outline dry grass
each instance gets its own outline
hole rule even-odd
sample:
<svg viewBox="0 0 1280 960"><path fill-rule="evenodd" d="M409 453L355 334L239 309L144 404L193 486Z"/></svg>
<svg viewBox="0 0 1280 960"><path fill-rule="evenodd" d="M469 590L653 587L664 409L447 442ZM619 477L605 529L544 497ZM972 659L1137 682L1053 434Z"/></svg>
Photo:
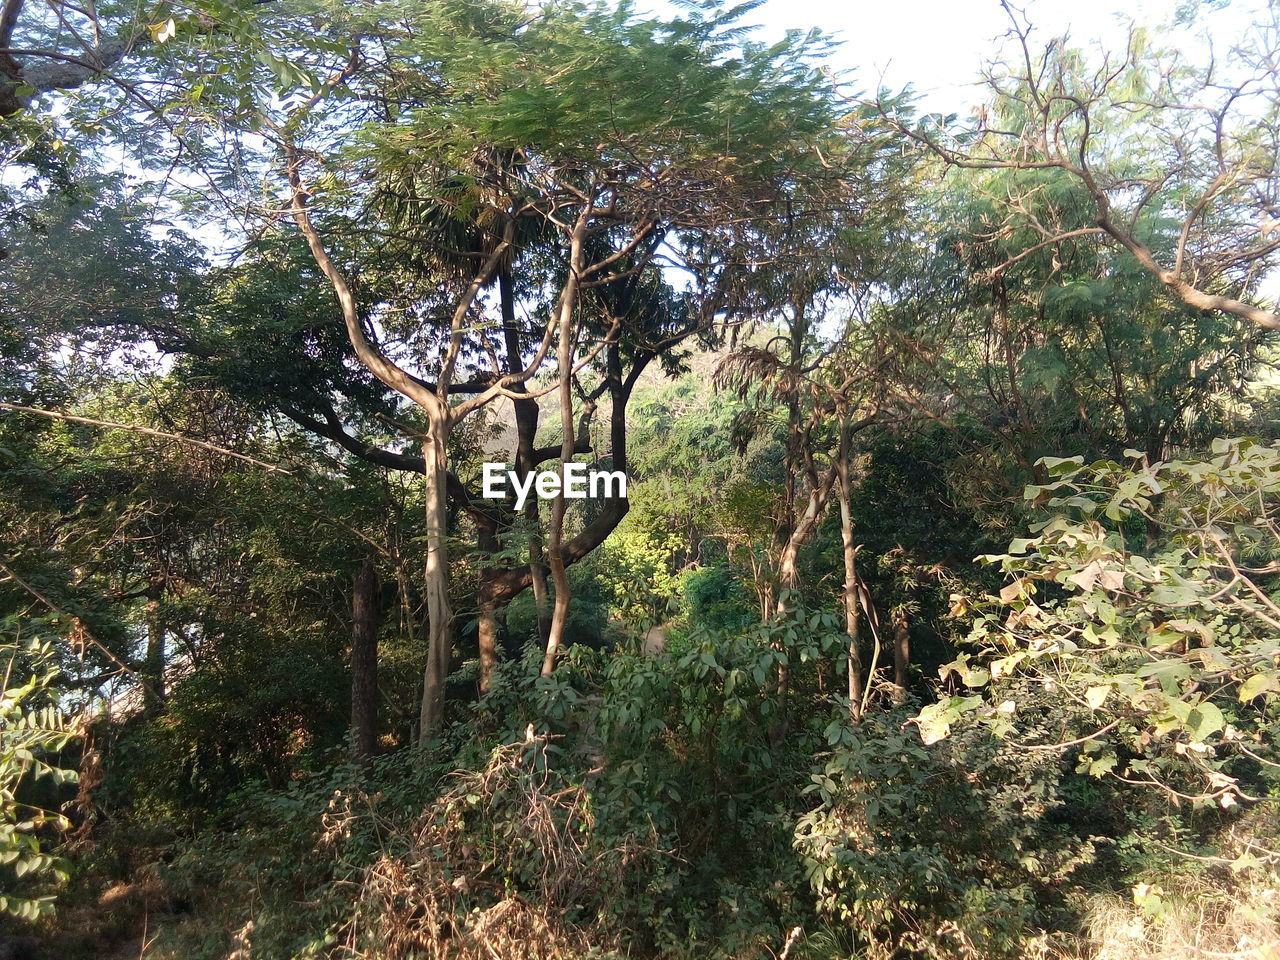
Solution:
<svg viewBox="0 0 1280 960"><path fill-rule="evenodd" d="M1087 943L1082 955L1093 960L1265 960L1280 960L1280 894L1272 887L1260 886L1238 892L1236 897L1223 896L1223 892L1193 891L1168 897L1165 908L1158 917L1148 918L1135 904L1115 896L1097 896L1089 902L1086 919Z"/></svg>
<svg viewBox="0 0 1280 960"><path fill-rule="evenodd" d="M606 955L619 945L608 921L592 922L591 911L601 912L621 886L624 868L637 857L653 853L646 847L600 849L594 841L595 825L585 787L561 783L549 770L546 737L530 737L527 741L498 747L483 770L463 774L418 821L408 853L384 854L366 874L347 943L352 955L390 960L553 960ZM579 925L566 918L575 915L586 922Z"/></svg>
<svg viewBox="0 0 1280 960"><path fill-rule="evenodd" d="M1175 868L1157 881L1165 888L1148 887L1134 891L1158 895L1159 906L1148 914L1131 898L1097 895L1088 900L1083 911L1088 948L1079 952L1092 960L1280 960L1280 856L1274 849L1274 839L1280 829L1280 814L1267 805L1259 805L1218 836L1217 851L1212 855L1194 855L1160 844L1174 859Z"/></svg>

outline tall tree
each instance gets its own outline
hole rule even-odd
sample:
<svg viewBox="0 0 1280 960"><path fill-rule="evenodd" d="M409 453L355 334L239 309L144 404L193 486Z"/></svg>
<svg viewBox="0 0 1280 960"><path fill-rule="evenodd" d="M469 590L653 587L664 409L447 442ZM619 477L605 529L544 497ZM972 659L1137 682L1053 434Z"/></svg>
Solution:
<svg viewBox="0 0 1280 960"><path fill-rule="evenodd" d="M381 584L376 566L366 559L357 569L353 577L352 599L351 674L351 721L354 755L358 761L367 762L374 754L377 746L378 684L377 673L378 651L378 635L381 617Z"/></svg>
<svg viewBox="0 0 1280 960"><path fill-rule="evenodd" d="M675 257L695 276L689 330L713 313L718 281L734 268L727 252L743 246L747 223L777 214L788 197L822 163L813 146L832 134L831 99L820 76L790 56L804 49L799 38L775 49L742 48L740 61L722 59L735 45L730 17L669 22L639 21L627 10L550 8L532 24L515 8L496 3L466 11L428 9L438 20L405 40L387 72L364 68L369 61L358 48L334 75L329 88L372 92L393 79L401 97L394 111L365 120L352 152L333 148L331 124L347 107L326 120L318 97L269 126L282 149L290 183L291 212L318 266L333 287L354 352L376 378L414 404L422 425L406 424L409 436L422 445L427 497L426 589L430 641L421 715L423 737L439 726L452 636L446 537L450 438L456 425L500 397L525 404L539 393L559 392L562 465L574 451L575 381L595 365L618 416L625 410L624 354L657 356L681 337L622 346L627 330L620 316L584 314L585 292L615 285ZM460 213L483 227L467 275L425 302L402 298L362 305L310 212L321 188L306 170L320 151L327 151L329 177L349 161L395 171L438 211L464 183L483 185ZM547 272L530 284L549 309L541 331L502 360L487 331L504 323L489 317L484 291L498 279L503 261L516 255L517 223L528 217L550 226L539 256ZM548 635L548 670L563 634L568 594L565 565L595 544L565 539L563 493L553 508L546 555L559 589ZM374 315L384 328L401 328L406 343L433 343L439 360L395 356L365 328ZM604 103L586 93L600 82L599 64L607 62L627 103ZM527 386L554 352L560 377L535 392ZM448 304L444 314L423 323L422 314ZM613 450L614 468L625 455Z"/></svg>
<svg viewBox="0 0 1280 960"><path fill-rule="evenodd" d="M1090 222L1063 221L1041 207L1042 216L1025 220L1039 235L1018 257L1074 237L1099 235L1156 279L1173 299L1196 310L1221 312L1264 328L1280 330L1280 315L1259 296L1258 284L1280 260L1280 27L1273 8L1225 55L1191 61L1185 49L1131 26L1124 49L1100 51L1094 56L1070 47L1063 37L1036 44L1027 18L1006 2L1015 46L1011 58L990 68L985 80L992 98L968 128L940 128L933 118L919 125L897 117L891 105L880 103L881 111L900 131L952 167L1015 171L1000 202L1008 211L1025 213L1044 190L1041 172L1060 172L1090 210Z"/></svg>

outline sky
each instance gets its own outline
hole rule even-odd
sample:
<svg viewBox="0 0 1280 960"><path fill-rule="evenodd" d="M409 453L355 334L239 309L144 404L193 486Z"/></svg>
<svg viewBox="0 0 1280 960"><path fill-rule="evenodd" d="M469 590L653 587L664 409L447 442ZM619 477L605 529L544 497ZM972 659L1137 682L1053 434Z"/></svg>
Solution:
<svg viewBox="0 0 1280 960"><path fill-rule="evenodd" d="M984 99L975 84L983 63L997 53L1011 23L997 0L770 0L746 19L760 25L760 39L777 39L789 28L807 30L815 26L843 41L832 62L837 68L853 70L853 91L867 94L884 85L894 91L910 83L921 97L923 110L965 114ZM1067 31L1074 45L1087 47L1097 42L1113 47L1123 43L1130 19L1145 27L1167 23L1182 0L1029 0L1022 4L1042 44ZM1204 14L1195 34L1211 33L1217 46L1234 38L1249 24L1251 8L1265 5L1266 0L1247 1ZM663 0L652 0L646 5L654 12L665 9Z"/></svg>
<svg viewBox="0 0 1280 960"><path fill-rule="evenodd" d="M758 27L758 40L779 40L789 28L806 31L814 27L842 42L831 58L834 69L852 73L847 93L865 95L887 87L892 93L910 84L916 94L919 111L968 115L987 98L980 86L982 66L1008 48L1011 21L998 0L768 0L745 19ZM1031 42L1038 48L1065 34L1071 47L1116 50L1126 42L1130 23L1149 28L1172 26L1174 15L1189 0L1014 0L1032 26ZM1190 26L1174 28L1167 42L1184 50L1194 62L1204 62L1211 50L1220 54L1241 39L1269 5L1280 4L1280 0L1202 0L1200 14ZM677 12L671 0L636 0L640 9L665 16ZM1260 294L1280 300L1280 269L1265 278Z"/></svg>
<svg viewBox="0 0 1280 960"><path fill-rule="evenodd" d="M1011 21L998 0L768 0L744 20L758 26L757 40L779 40L787 29L809 30L815 26L841 42L830 59L835 70L850 73L848 94L868 94L883 86L895 91L910 83L918 97L918 108L923 112L955 113L966 117L986 98L979 84L981 67L1006 45ZM1155 27L1169 22L1177 8L1189 0L1019 0L1033 28L1032 39L1041 45L1065 33L1073 46L1117 48L1125 42L1129 22ZM1211 9L1222 0L1202 0L1207 9L1196 26L1178 35L1183 47L1207 49L1207 36L1219 51L1241 36L1260 9L1280 0L1233 0L1226 9ZM673 0L636 0L637 9L669 17L678 12ZM225 251L236 247L208 231L196 231L209 248Z"/></svg>

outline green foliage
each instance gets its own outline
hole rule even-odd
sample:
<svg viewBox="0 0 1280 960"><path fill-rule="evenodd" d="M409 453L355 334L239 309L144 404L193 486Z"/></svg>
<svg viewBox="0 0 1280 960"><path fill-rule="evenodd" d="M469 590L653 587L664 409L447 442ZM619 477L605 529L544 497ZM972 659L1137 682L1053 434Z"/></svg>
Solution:
<svg viewBox="0 0 1280 960"><path fill-rule="evenodd" d="M892 956L901 947L932 957L1022 957L1028 941L1053 920L1071 871L1093 858L1093 840L1076 834L1058 815L1064 804L1064 769L1056 757L1012 748L973 723L956 732L944 745L926 748L905 728L906 712L872 713L856 728L837 716L826 729L830 750L821 754L804 791L818 804L799 819L794 846L803 857L820 913L835 926L846 926L870 956Z"/></svg>
<svg viewBox="0 0 1280 960"><path fill-rule="evenodd" d="M444 2L424 5L421 11L434 29L423 29L405 46L405 52L438 64L438 72L424 76L436 89L466 94L438 96L407 112L414 147L438 149L449 166L471 162L476 141L500 151L519 150L561 162L654 163L686 176L709 166L741 177L796 158L790 147L830 126L830 106L819 93L824 81L813 67L813 53L821 48L820 35L796 35L773 47L741 42L736 26L742 10L715 10L706 16L694 11L673 22L640 18L631 5L571 4L550 6L531 22L519 6L497 3L464 7ZM377 149L402 149L371 132ZM595 95L601 83L615 92L607 100ZM774 144L781 153L766 152L764 144Z"/></svg>
<svg viewBox="0 0 1280 960"><path fill-rule="evenodd" d="M999 596L986 598L970 639L978 648L977 660L965 655L943 670L984 691L984 698L952 699L924 710L918 721L927 741L940 738L959 708L981 707L996 731L1006 736L1018 730L1019 703L1007 695L1008 685L1030 677L1067 703L1086 708L1095 721L1081 737L1080 769L1156 786L1196 801L1229 807L1251 794L1248 782L1274 766L1275 704L1280 691L1277 657L1274 560L1280 550L1275 523L1280 487L1280 448L1250 440L1220 440L1206 459L1147 464L1134 452L1129 466L1106 460L1085 466L1079 458L1042 460L1052 480L1027 488L1027 498L1043 503L1051 517L1032 526L1032 536L1013 540L1008 554L990 557L1012 580Z"/></svg>
<svg viewBox="0 0 1280 960"><path fill-rule="evenodd" d="M797 865L787 857L790 800L798 790L803 758L820 742L806 711L775 694L778 665L787 663L796 689L811 691L818 659L843 649L844 641L834 616L798 613L787 622L720 634L696 626L687 637L673 640L664 656L619 653L608 662L595 718L606 766L595 789L602 824L650 824L661 847L677 850L653 909L665 919L653 946L664 956L753 952L767 944L772 917L804 908L794 900Z"/></svg>
<svg viewBox="0 0 1280 960"><path fill-rule="evenodd" d="M682 578L682 595L689 622L712 632L729 634L743 631L756 621L758 614L740 582L727 567L719 565L702 567L691 570Z"/></svg>
<svg viewBox="0 0 1280 960"><path fill-rule="evenodd" d="M0 663L4 663L3 692L0 701L0 913L32 920L53 911L55 894L39 892L40 886L67 879L66 862L46 851L52 834L69 827L69 822L62 814L32 805L24 796L35 781L44 779L58 785L75 781L76 773L59 765L56 755L77 736L50 695L58 674L50 641L32 638L22 643L11 639L0 643ZM13 623L4 625L4 635L14 636Z"/></svg>
<svg viewBox="0 0 1280 960"><path fill-rule="evenodd" d="M784 802L790 787L778 776L798 766L811 732L777 742L771 737L768 686L777 655L767 634L738 639L705 637L684 656L665 658L603 653L575 644L551 679L536 677L541 652L531 646L524 661L504 662L493 693L435 755L424 757L407 750L380 759L366 772L342 763L305 776L281 790L250 783L228 801L220 827L188 845L164 874L172 889L239 928L252 921L252 949L283 957L325 956L354 935L362 949L391 958L453 929L462 956L482 942L501 947L507 935L543 945L549 956L582 956L589 950L676 957L734 957L777 941L777 911L794 911L802 877L786 860L789 832ZM166 946L190 957L232 946L225 934L204 942L173 940ZM703 675L708 691L699 696L688 678Z"/></svg>
<svg viewBox="0 0 1280 960"><path fill-rule="evenodd" d="M607 645L617 638L613 626L609 621L614 612L617 595L616 590L624 585L616 581L612 584L596 574L601 568L598 557L590 557L583 563L571 568L569 574L573 600L565 625L566 643L596 648ZM525 593L514 599L506 609L506 628L514 646L518 649L526 642L540 640L538 614L532 595Z"/></svg>
<svg viewBox="0 0 1280 960"><path fill-rule="evenodd" d="M598 561L593 565L596 578L606 591L613 615L642 630L667 619L675 611L679 593L679 579L670 572L672 559L681 546L679 535L671 533L658 537L625 522L600 550Z"/></svg>
<svg viewBox="0 0 1280 960"><path fill-rule="evenodd" d="M172 432L285 466L267 473L204 448L5 411L0 416L0 618L50 607L77 618L79 643L0 644L9 666L0 716L0 914L45 915L64 877L54 802L72 703L92 716L104 781L83 784L84 845L75 893L89 917L104 911L104 887L161 887L181 919L144 908L127 953L186 958L743 958L1100 956L1098 902L1123 919L1133 960L1193 904L1227 932L1251 910L1249 935L1180 941L1152 957L1264 952L1275 938L1276 733L1280 698L1280 445L1209 438L1250 429L1271 438L1270 332L1173 301L1178 285L1130 255L1139 244L1214 295L1253 298L1277 255L1275 57L1259 46L1248 85L1232 90L1247 44L1218 59L1222 77L1161 56L1140 31L1112 72L1060 44L1045 49L1043 78L997 75L979 126L949 146L990 148L1025 170L955 166L934 186L929 159L891 126L911 111L904 98L848 101L817 31L761 45L742 24L754 8L694 0L655 17L626 2L467 0L196 2L191 6L62 5L18 26L22 65L124 44L70 95L39 98L0 124L7 171L0 193L0 398ZM355 358L328 279L288 217L283 167L297 171L318 230L376 347L421 383L441 384L439 358L456 335L453 404L480 395L540 350L577 242L586 245L576 309L577 411L629 410L627 423L580 422L598 466L629 456L630 512L605 543L574 564L565 651L545 678L533 598L482 591L530 564L537 514L517 518L460 494L519 421L539 463L561 438L552 418L505 393L450 434L448 530L453 621L444 728L428 748L412 748L424 671L422 416ZM370 561L379 569L377 756L350 761L352 571ZM477 608L494 595L511 644L482 695L473 653ZM868 711L851 719L847 603L859 629ZM448 318L508 226L511 240L454 335ZM886 694L890 643L909 639L908 689ZM941 662L941 698L914 715L903 706ZM604 515L593 501L569 514L570 543ZM665 650L613 640L666 624ZM1130 242L1103 235L1107 202ZM119 157L136 180L96 174ZM231 254L204 258L192 233ZM1062 149L1068 166L1025 160ZM834 424L861 424L837 449Z"/></svg>
<svg viewBox="0 0 1280 960"><path fill-rule="evenodd" d="M438 796L444 767L403 750L362 769L344 761L332 762L277 789L260 781L246 783L224 803L217 830L203 831L160 870L164 883L173 895L193 903L204 914L225 917L238 929L249 922L253 947L270 956L308 958L326 956L351 916L351 891L378 857L388 851L390 831L407 825ZM186 957L219 957L236 944L227 930L196 924L167 936L161 946Z"/></svg>

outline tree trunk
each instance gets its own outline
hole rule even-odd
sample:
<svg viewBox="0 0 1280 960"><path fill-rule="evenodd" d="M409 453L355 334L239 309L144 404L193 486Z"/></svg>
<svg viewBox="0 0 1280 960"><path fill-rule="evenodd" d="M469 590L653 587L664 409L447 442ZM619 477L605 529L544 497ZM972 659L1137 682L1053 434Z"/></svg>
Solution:
<svg viewBox="0 0 1280 960"><path fill-rule="evenodd" d="M153 711L163 704L165 697L165 675L166 663L165 648L166 636L159 609L165 586L165 578L158 572L150 577L146 593L145 615L147 631L147 642L144 657L144 676L147 682L144 692L144 710Z"/></svg>
<svg viewBox="0 0 1280 960"><path fill-rule="evenodd" d="M570 600L570 590L563 548L564 521L567 511L567 499L565 494L566 468L574 454L576 437L573 410L573 322L578 296L578 277L581 271L588 209L580 215L571 238L569 273L558 306L559 323L558 358L559 392L562 435L561 464L561 485L552 506L548 552L548 560L555 591L550 631L547 641L541 676L550 676L563 641Z"/></svg>
<svg viewBox="0 0 1280 960"><path fill-rule="evenodd" d="M548 557L555 593L549 633L541 673L545 677L551 676L563 640L571 595L561 544L566 505L562 494L553 505L551 522L552 538Z"/></svg>
<svg viewBox="0 0 1280 960"><path fill-rule="evenodd" d="M864 685L860 649L858 606L858 579L856 567L857 548L854 544L851 496L848 429L846 424L842 424L837 462L839 503L843 552L844 578L842 596L848 640L847 676L850 719L856 724L860 719Z"/></svg>
<svg viewBox="0 0 1280 960"><path fill-rule="evenodd" d="M477 645L479 664L478 693L482 697L488 694L492 685L492 676L498 660L499 618L499 607L494 601L493 588L495 569L491 564L479 568L480 579L475 592L477 607ZM472 513L477 529L477 548L481 557L494 557L499 553L501 520L477 513Z"/></svg>
<svg viewBox="0 0 1280 960"><path fill-rule="evenodd" d="M74 90L95 79L105 75L131 52L145 41L145 35L128 41L118 38L104 39L84 49L76 49L76 56L43 57L38 54L28 55L21 64L9 53L0 54L0 118L7 118L26 110L37 96L44 92ZM3 20L0 24L0 46L8 50L13 29L23 6L22 2L5 3ZM88 42L78 37L82 44Z"/></svg>
<svg viewBox="0 0 1280 960"><path fill-rule="evenodd" d="M799 590L800 580L798 565L798 553L818 529L819 522L826 508L836 471L833 467L821 483L811 489L805 512L799 519L783 547L779 562L779 589L774 612L776 619L781 620L787 616L793 604L793 594ZM777 693L786 693L789 686L789 662L784 659L778 664Z"/></svg>
<svg viewBox="0 0 1280 960"><path fill-rule="evenodd" d="M467 314L509 247L513 225L507 224L502 242L495 247L456 305L451 323L450 340L436 387L421 381L396 364L367 336L363 319L350 285L328 254L308 214L309 195L301 182L302 153L291 143L285 141L286 171L293 198L293 217L307 241L317 266L330 282L339 304L348 338L359 360L378 380L418 405L425 413L429 431L423 439L423 465L427 543L424 580L428 625L428 646L419 719L418 742L423 743L438 731L443 718L444 689L452 647L452 612L449 606L447 540L448 441L454 422L497 394L472 398L472 406L449 407L448 392L465 337Z"/></svg>
<svg viewBox="0 0 1280 960"><path fill-rule="evenodd" d="M830 494L837 472L833 465L826 476L811 489L805 511L786 540L779 558L778 577L780 589L776 610L778 616L786 614L788 606L787 593L797 591L801 585L798 564L799 551L810 541L817 530L828 503Z"/></svg>
<svg viewBox="0 0 1280 960"><path fill-rule="evenodd" d="M537 497L530 496L524 509L529 529L529 557L531 580L540 641L545 646L550 636L551 622L549 590L547 585L544 548L541 533L541 516ZM513 399L514 416L517 434L515 468L521 482L538 467L534 451L540 414L539 401L529 398ZM499 273L499 288L508 373L519 373L523 362L519 332L516 320L514 283L509 268ZM512 392L526 393L525 385L521 383L512 387ZM482 682L482 687L487 688L487 682Z"/></svg>
<svg viewBox="0 0 1280 960"><path fill-rule="evenodd" d="M909 616L904 608L899 608L894 615L894 683L897 688L899 697L905 697L907 686L907 671L910 660Z"/></svg>
<svg viewBox="0 0 1280 960"><path fill-rule="evenodd" d="M478 597L479 607L477 626L477 637L480 669L479 694L484 697L491 691L492 677L498 659L497 654L499 627L498 609L495 603L485 595Z"/></svg>
<svg viewBox="0 0 1280 960"><path fill-rule="evenodd" d="M447 415L432 418L430 433L424 442L425 515L427 541L424 582L424 591L427 609L428 642L419 725L419 743L424 743L438 732L443 720L444 692L452 646L452 613L449 603L447 532Z"/></svg>
<svg viewBox="0 0 1280 960"><path fill-rule="evenodd" d="M640 353L632 358L632 365L624 378L619 345L613 340L605 348L607 386L610 399L610 465L612 469L626 473L628 468L626 412L630 397L636 383L656 354ZM603 543L629 512L629 501L624 495L608 499L592 521L561 546L561 553L566 567L582 560ZM495 569L486 583L489 598L499 611L522 592L537 582L533 565Z"/></svg>
<svg viewBox="0 0 1280 960"><path fill-rule="evenodd" d="M532 592L537 618L539 642L545 647L550 640L552 625L551 600L547 577L547 559L543 544L541 529L541 517L538 501L531 497L525 508L530 525L529 566Z"/></svg>
<svg viewBox="0 0 1280 960"><path fill-rule="evenodd" d="M377 735L378 680L378 635L381 615L380 598L381 586L377 570L373 563L366 560L358 569L353 578L352 608L351 691L351 727L353 734L353 759L362 764L376 753Z"/></svg>

